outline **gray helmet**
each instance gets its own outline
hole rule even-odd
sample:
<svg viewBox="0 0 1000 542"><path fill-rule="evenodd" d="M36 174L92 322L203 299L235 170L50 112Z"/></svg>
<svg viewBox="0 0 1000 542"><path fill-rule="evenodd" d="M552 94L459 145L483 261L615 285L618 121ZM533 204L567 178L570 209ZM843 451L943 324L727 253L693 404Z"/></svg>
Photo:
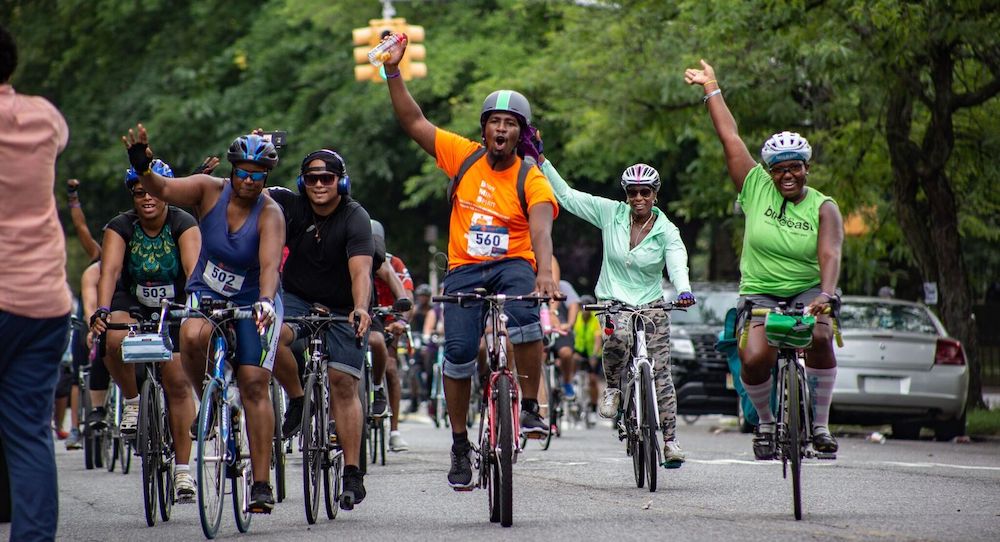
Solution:
<svg viewBox="0 0 1000 542"><path fill-rule="evenodd" d="M430 286L425 283L421 283L423 284L418 285L415 291L414 290L414 295L419 296L423 295L430 296L432 295L432 290Z"/></svg>
<svg viewBox="0 0 1000 542"><path fill-rule="evenodd" d="M491 93L485 100L482 107L481 118L481 127L484 127L489 114L496 111L503 111L512 113L520 119L523 125L530 125L532 118L530 105L527 99L521 93L511 90L498 90Z"/></svg>
<svg viewBox="0 0 1000 542"><path fill-rule="evenodd" d="M371 225L372 233L374 237L379 237L385 240L385 233L383 225L378 221L374 219L371 219Z"/></svg>

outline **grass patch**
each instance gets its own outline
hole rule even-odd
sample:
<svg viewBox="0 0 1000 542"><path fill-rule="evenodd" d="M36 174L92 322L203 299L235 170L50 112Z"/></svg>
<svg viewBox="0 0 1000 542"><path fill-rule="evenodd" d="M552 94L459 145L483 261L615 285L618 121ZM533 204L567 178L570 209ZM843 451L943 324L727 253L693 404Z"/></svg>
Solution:
<svg viewBox="0 0 1000 542"><path fill-rule="evenodd" d="M967 434L971 436L982 435L1000 435L1000 409L994 409L990 410L982 409L977 409L968 411L967 418Z"/></svg>

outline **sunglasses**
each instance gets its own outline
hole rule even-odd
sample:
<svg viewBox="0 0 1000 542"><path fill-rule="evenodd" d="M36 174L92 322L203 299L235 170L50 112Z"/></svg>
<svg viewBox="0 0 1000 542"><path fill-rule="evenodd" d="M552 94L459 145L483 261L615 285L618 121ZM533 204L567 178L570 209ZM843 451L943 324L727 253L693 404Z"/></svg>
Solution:
<svg viewBox="0 0 1000 542"><path fill-rule="evenodd" d="M794 165L786 167L774 167L769 170L770 174L774 177L783 177L787 173L795 174L799 174L803 172L805 168L805 164L800 162Z"/></svg>
<svg viewBox="0 0 1000 542"><path fill-rule="evenodd" d="M646 198L650 197L653 192L650 188L642 188L638 189L627 189L626 192L628 198L632 199L638 197Z"/></svg>
<svg viewBox="0 0 1000 542"><path fill-rule="evenodd" d="M325 186L332 186L337 182L338 178L335 174L308 174L303 176L303 181L306 186L315 186L318 184Z"/></svg>
<svg viewBox="0 0 1000 542"><path fill-rule="evenodd" d="M240 180L245 180L248 178L250 178L252 182L262 182L266 180L268 176L269 172L265 171L255 172L250 172L237 167L233 170L236 177Z"/></svg>
<svg viewBox="0 0 1000 542"><path fill-rule="evenodd" d="M148 192L141 190L137 190L132 192L132 194L133 198L138 200L145 199L148 194Z"/></svg>

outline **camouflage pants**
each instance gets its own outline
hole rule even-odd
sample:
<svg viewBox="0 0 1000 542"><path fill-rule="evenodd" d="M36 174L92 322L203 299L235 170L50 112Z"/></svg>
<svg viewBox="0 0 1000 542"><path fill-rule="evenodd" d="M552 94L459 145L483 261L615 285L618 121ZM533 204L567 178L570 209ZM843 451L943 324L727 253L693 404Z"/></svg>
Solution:
<svg viewBox="0 0 1000 542"><path fill-rule="evenodd" d="M665 441L674 440L676 431L677 401L670 366L670 336L669 315L663 311L644 313L647 353L653 364L653 378L656 391L660 425ZM614 333L605 339L603 346L603 363L608 387L621 390L621 377L625 372L625 362L630 359L632 336L628 315L622 314L613 314Z"/></svg>

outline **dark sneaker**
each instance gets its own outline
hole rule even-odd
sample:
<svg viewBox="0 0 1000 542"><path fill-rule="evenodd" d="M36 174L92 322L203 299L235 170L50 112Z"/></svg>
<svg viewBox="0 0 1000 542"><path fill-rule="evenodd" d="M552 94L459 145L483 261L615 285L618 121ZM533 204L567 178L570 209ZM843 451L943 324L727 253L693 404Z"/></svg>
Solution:
<svg viewBox="0 0 1000 542"><path fill-rule="evenodd" d="M375 389L374 392L370 415L377 418L387 416L388 412L388 406L385 394L384 389Z"/></svg>
<svg viewBox="0 0 1000 542"><path fill-rule="evenodd" d="M758 426L753 439L753 449L756 460L771 460L776 458L775 431L775 423L762 424Z"/></svg>
<svg viewBox="0 0 1000 542"><path fill-rule="evenodd" d="M814 426L812 440L815 451L823 453L836 453L839 447L837 441L826 426Z"/></svg>
<svg viewBox="0 0 1000 542"><path fill-rule="evenodd" d="M301 397L290 399L287 410L285 411L284 418L282 425L282 435L284 439L290 438L299 432L301 425L304 400L304 395Z"/></svg>
<svg viewBox="0 0 1000 542"><path fill-rule="evenodd" d="M250 493L249 512L257 514L271 514L275 503L272 489L269 483L265 482L253 482Z"/></svg>
<svg viewBox="0 0 1000 542"><path fill-rule="evenodd" d="M448 474L448 483L455 491L471 491L473 488L473 475L471 463L471 446L467 443L464 445L453 445L451 451L451 467Z"/></svg>
<svg viewBox="0 0 1000 542"><path fill-rule="evenodd" d="M106 420L106 411L103 406L94 408L86 415L85 426L91 431L97 431L105 429L107 425Z"/></svg>
<svg viewBox="0 0 1000 542"><path fill-rule="evenodd" d="M343 510L352 510L354 506L361 503L366 496L366 492L363 481L364 475L357 467L350 466L345 468L343 479L343 489L340 498L340 508Z"/></svg>
<svg viewBox="0 0 1000 542"><path fill-rule="evenodd" d="M528 438L543 438L548 435L549 429L547 422L536 412L522 409L520 413L520 423L522 435Z"/></svg>

